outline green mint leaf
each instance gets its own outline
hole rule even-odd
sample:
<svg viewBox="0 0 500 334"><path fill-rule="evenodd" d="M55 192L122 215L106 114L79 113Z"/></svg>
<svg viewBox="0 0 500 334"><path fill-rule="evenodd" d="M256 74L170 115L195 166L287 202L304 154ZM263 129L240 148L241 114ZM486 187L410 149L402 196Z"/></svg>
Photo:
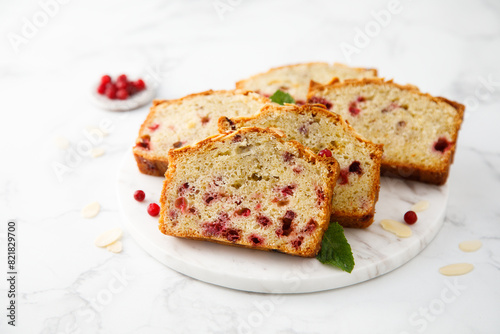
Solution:
<svg viewBox="0 0 500 334"><path fill-rule="evenodd" d="M322 263L337 267L351 274L355 264L351 248L346 238L345 237L343 228L337 222L331 223L324 235L320 251L316 258Z"/></svg>
<svg viewBox="0 0 500 334"><path fill-rule="evenodd" d="M292 104L296 102L295 101L293 97L291 95L280 90L278 90L271 96L270 97L271 101L277 103L281 105L284 105L284 103L288 103Z"/></svg>

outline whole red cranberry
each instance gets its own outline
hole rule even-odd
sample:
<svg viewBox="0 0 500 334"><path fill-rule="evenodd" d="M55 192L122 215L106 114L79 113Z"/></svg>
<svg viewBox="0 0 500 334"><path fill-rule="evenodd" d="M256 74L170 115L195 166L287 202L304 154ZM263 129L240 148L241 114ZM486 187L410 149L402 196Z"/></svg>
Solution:
<svg viewBox="0 0 500 334"><path fill-rule="evenodd" d="M126 81L120 80L122 81L117 81L116 83L116 87L119 91L121 89L126 89L128 84L128 82Z"/></svg>
<svg viewBox="0 0 500 334"><path fill-rule="evenodd" d="M116 94L117 90L115 85L111 84L108 83L105 91L105 95L110 99L114 99L116 98Z"/></svg>
<svg viewBox="0 0 500 334"><path fill-rule="evenodd" d="M106 84L111 82L111 77L109 75L105 75L101 77L101 84Z"/></svg>
<svg viewBox="0 0 500 334"><path fill-rule="evenodd" d="M142 202L145 198L145 192L141 190L137 190L134 194L134 199L140 202Z"/></svg>
<svg viewBox="0 0 500 334"><path fill-rule="evenodd" d="M145 89L146 86L143 80L142 79L138 79L134 84L138 91L140 91L144 89Z"/></svg>
<svg viewBox="0 0 500 334"><path fill-rule="evenodd" d="M102 83L98 86L97 91L99 94L104 95L106 91L106 89L107 83Z"/></svg>
<svg viewBox="0 0 500 334"><path fill-rule="evenodd" d="M128 80L126 75L125 74L121 74L119 77L118 75L117 82L120 81L128 82L126 81Z"/></svg>
<svg viewBox="0 0 500 334"><path fill-rule="evenodd" d="M407 224L412 225L417 222L417 216L415 212L413 211L407 211L404 216L404 220Z"/></svg>
<svg viewBox="0 0 500 334"><path fill-rule="evenodd" d="M160 207L155 203L150 203L147 208L147 211L150 216L155 217L160 213Z"/></svg>
<svg viewBox="0 0 500 334"><path fill-rule="evenodd" d="M129 95L126 89L118 89L118 91L116 93L116 97L121 100L126 100L129 96Z"/></svg>

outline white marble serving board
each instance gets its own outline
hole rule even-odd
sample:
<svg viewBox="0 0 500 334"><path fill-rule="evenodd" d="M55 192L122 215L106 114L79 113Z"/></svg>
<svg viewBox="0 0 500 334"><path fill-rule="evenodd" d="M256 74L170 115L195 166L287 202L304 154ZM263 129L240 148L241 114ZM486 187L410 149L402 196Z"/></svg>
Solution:
<svg viewBox="0 0 500 334"><path fill-rule="evenodd" d="M324 265L314 258L302 258L273 252L269 252L226 246L209 242L189 240L163 235L158 229L158 218L149 217L146 208L149 203L158 202L164 178L144 175L139 172L132 154L128 152L125 156L118 175L117 192L123 215L129 232L148 253L172 269L189 276L210 283L239 290L268 293L303 293L327 290L359 283L379 276L389 272L408 262L427 246L438 232L443 223L449 187L428 185L415 182L396 179L382 178L379 200L377 204L374 223L367 229L345 229L346 236L352 248L356 264L354 270L350 274L335 268ZM386 219L400 220L411 205L421 200L430 201L430 208L418 214L418 222L412 226L413 235L408 238L399 238L381 228L379 220ZM146 192L145 202L134 201L133 193L140 189Z"/></svg>

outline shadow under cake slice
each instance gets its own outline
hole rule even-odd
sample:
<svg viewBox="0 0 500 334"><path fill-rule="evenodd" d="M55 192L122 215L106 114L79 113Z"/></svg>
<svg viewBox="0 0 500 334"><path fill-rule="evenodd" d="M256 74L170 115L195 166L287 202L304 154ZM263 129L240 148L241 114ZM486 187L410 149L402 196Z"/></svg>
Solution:
<svg viewBox="0 0 500 334"><path fill-rule="evenodd" d="M239 130L230 134L210 137L194 145L169 152L169 164L161 197L161 214L158 228L165 234L180 237L203 240L264 250L273 250L289 254L313 258L320 249L322 236L328 226L334 185L339 173L338 164L335 159L318 156L297 142L283 140L278 132L267 129L253 127Z"/></svg>
<svg viewBox="0 0 500 334"><path fill-rule="evenodd" d="M465 109L464 105L441 97L435 97L420 92L417 87L409 85L404 86L378 78L340 81L334 80L325 86L311 81L308 99L311 103L321 100L328 106L330 110L343 116L357 132L369 140L384 145L381 170L383 175L409 179L439 185L446 183L456 147L457 140Z"/></svg>
<svg viewBox="0 0 500 334"><path fill-rule="evenodd" d="M382 145L378 145L364 139L360 136L338 115L330 112L321 105L306 105L301 107L290 105L284 106L266 105L259 114L250 117L232 118L223 117L219 119L219 131L223 133L236 130L244 127L255 126L280 129L285 134L287 140L296 140L317 154L332 155L338 162L340 166L340 176L337 181L332 206L332 213L331 220L336 221L344 227L367 228L373 221L375 210L375 205L378 199L380 183L380 168L382 152Z"/></svg>

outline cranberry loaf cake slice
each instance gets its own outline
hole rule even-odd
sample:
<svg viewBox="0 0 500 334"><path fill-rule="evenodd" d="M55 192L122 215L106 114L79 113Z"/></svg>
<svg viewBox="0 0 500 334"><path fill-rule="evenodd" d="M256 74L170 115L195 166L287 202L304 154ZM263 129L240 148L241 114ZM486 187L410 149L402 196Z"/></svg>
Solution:
<svg viewBox="0 0 500 334"><path fill-rule="evenodd" d="M254 93L237 90L233 91L210 91L194 94L175 100L155 100L146 119L140 129L133 152L140 171L145 174L163 176L168 166L168 160L167 155L169 150L192 144L213 135L217 134L217 122L219 117L230 115L230 117L247 116L258 112L264 104L269 103L268 99Z"/></svg>
<svg viewBox="0 0 500 334"><path fill-rule="evenodd" d="M318 156L297 142L283 140L279 132L264 128L250 127L229 134L210 137L194 145L169 151L169 165L161 196L161 211L159 227L164 234L180 237L203 240L264 250L272 250L305 257L314 257L319 251L323 234L328 226L333 188L339 173L338 164L334 158Z"/></svg>
<svg viewBox="0 0 500 334"><path fill-rule="evenodd" d="M230 119L226 117L219 118L219 131L223 133L245 127L254 126L276 128L284 132L288 140L296 140L317 154L327 156L333 156L338 161L340 168L340 175L338 179L332 204L331 221L335 221L345 227L366 228L372 223L375 212L375 205L378 198L380 183L380 170L382 151L382 145L378 145L364 139L360 136L338 115L330 112L321 105L313 105L309 104L301 107L292 105L283 106L271 105L264 106L260 113L253 116Z"/></svg>
<svg viewBox="0 0 500 334"><path fill-rule="evenodd" d="M349 80L342 82L335 80L326 85L311 83L308 99L311 103L319 100L323 100L328 109L343 116L352 126L359 133L367 139L384 145L381 170L383 175L410 179L438 185L442 185L446 182L455 151L458 134L463 118L465 106L456 102L422 93L414 86L408 85L404 86L378 78L371 79Z"/></svg>
<svg viewBox="0 0 500 334"><path fill-rule="evenodd" d="M342 80L350 78L377 77L377 70L373 69L357 68L349 67L345 65L337 63L332 65L327 63L314 62L312 63L305 63L272 68L267 72L255 75L245 80L242 80L236 83L236 88L241 89L254 91L268 97L275 93L278 89L288 93L295 99L297 104L305 104L307 96L310 80L314 80L316 82L326 84L336 77Z"/></svg>

